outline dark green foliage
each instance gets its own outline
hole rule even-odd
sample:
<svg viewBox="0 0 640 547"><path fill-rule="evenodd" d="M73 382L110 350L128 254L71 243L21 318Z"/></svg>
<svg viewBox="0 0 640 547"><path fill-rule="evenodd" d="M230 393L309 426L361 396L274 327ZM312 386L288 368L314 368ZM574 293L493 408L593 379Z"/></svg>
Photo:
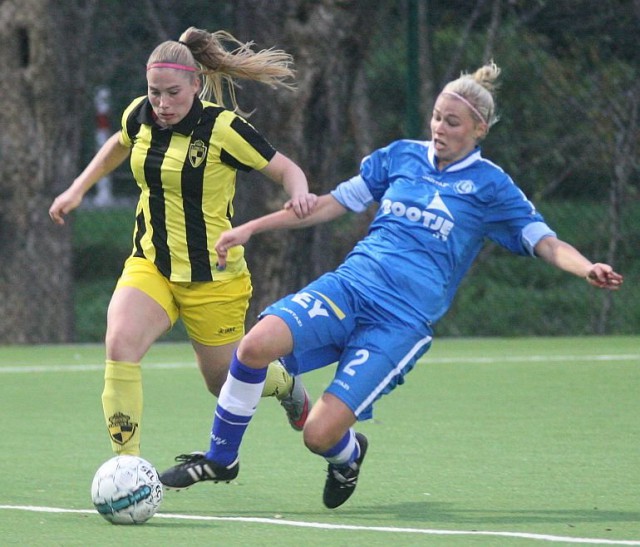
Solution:
<svg viewBox="0 0 640 547"><path fill-rule="evenodd" d="M427 31L420 35L421 59L432 71L432 92L438 92L447 77L475 70L489 54L503 70L497 110L501 118L482 145L484 155L504 168L540 209L561 238L573 244L593 261L612 262L628 281L616 295L592 289L585 282L555 270L537 260L515 257L489 245L463 284L452 309L438 326L438 333L459 335L576 334L597 332L604 315L607 333L637 332L640 327L640 295L637 281L640 277L640 213L637 164L624 184L617 240L613 236L608 201L620 165L615 156L618 135L624 127L632 101L625 102L632 83L637 79L637 39L640 20L630 0L512 0L503 3L499 29L488 48L492 2L485 2L474 24L466 29L472 11L483 3L465 0L419 2L426 9ZM145 92L144 60L160 39L175 38L189 25L235 31L231 3L214 2L204 12L194 0L178 4L158 0L155 23L150 25L143 6L117 2L101 3L96 33L103 47L94 54L96 84L110 86L113 93L113 124L116 129L120 112L132 97ZM366 131L366 147L377 147L406 136L409 105L416 103L411 93L420 94L420 113L426 138L433 97L426 97L424 89L411 91L407 84L407 28L405 2L385 2L380 12L373 11L369 31L374 35L365 65L366 97L370 119ZM74 272L79 284L76 296L79 340L102 340L107 302L125 257L130 253L133 211L85 211L76 214ZM336 266L365 230L364 218L348 216L332 224L331 255ZM317 155L317 162L335 162L346 179L358 170L361 128L354 126L353 135L339 157ZM125 164L120 171L127 182L115 186L120 195L132 195L136 190ZM248 255L252 264L261 264L261 250L258 246ZM251 210L238 195L237 211ZM294 264L305 278L304 264ZM312 165L301 166L313 177ZM88 124L92 124L92 109L88 107ZM185 336L179 328L171 336ZM310 124L309 131L324 131ZM87 160L94 153L88 145Z"/></svg>
<svg viewBox="0 0 640 547"><path fill-rule="evenodd" d="M584 281L550 267L541 260L516 257L495 246L490 246L482 255L461 287L453 307L437 328L438 335L482 336L487 335L515 336L520 335L576 335L596 333L603 310L603 300L611 297L612 310L608 311L609 331L622 334L636 333L640 324L640 292L633 282L640 271L640 260L637 253L637 240L640 233L640 206L629 207L624 219L626 225L625 234L635 234L632 239L621 241L615 267L627 277L627 284L615 295L593 289ZM562 201L555 203L545 203L543 214L560 238L571 243L595 261L607 261L607 210L604 204Z"/></svg>
<svg viewBox="0 0 640 547"><path fill-rule="evenodd" d="M485 250L462 285L451 310L442 320L436 330L438 335L473 336L578 335L595 333L606 293L592 288L584 281L550 267L540 260L514 256L490 243ZM75 254L74 267L79 278L76 289L77 340L81 342L98 342L104 339L107 305L124 260L130 252L131 211L114 209L110 211L98 210L82 210L77 213L75 224ZM561 238L570 242L596 261L605 261L608 241L606 205L594 202L545 202L542 213ZM628 284L613 297L608 332L618 334L632 334L638 331L640 316L640 292L633 282L640 275L640 259L637 253L640 243L640 204L628 208L623 220L625 233L630 236L621 243L616 268L628 277ZM364 227L359 217L347 216L335 223L337 236L333 239L333 251L338 261L351 249L350 239L362 236ZM184 328L180 322L164 339L170 340L186 340Z"/></svg>
<svg viewBox="0 0 640 547"><path fill-rule="evenodd" d="M75 214L74 223L74 276L76 280L75 290L76 340L80 342L99 342L104 340L106 325L106 314L109 301L125 260L130 255L132 247L131 236L133 229L134 213L131 207L106 209L82 209ZM163 341L181 341L187 339L186 332L180 321L173 329L162 338Z"/></svg>
<svg viewBox="0 0 640 547"><path fill-rule="evenodd" d="M109 279L101 278L76 282L74 295L76 322L75 333L77 342L102 342L105 338L107 310L108 304L117 279L117 275Z"/></svg>
<svg viewBox="0 0 640 547"><path fill-rule="evenodd" d="M74 277L78 280L84 280L107 279L115 281L121 270L123 262L131 252L134 220L134 211L129 208L110 208L108 209L95 209L78 211L74 218Z"/></svg>

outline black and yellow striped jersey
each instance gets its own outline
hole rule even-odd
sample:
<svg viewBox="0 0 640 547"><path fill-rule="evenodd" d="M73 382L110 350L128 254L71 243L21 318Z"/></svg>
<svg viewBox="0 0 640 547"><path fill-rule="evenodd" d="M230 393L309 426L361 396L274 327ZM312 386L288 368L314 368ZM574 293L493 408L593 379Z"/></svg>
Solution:
<svg viewBox="0 0 640 547"><path fill-rule="evenodd" d="M147 97L143 96L134 100L123 113L120 142L131 149L130 162L134 177L141 191L136 212L136 221L133 238L133 256L143 257L153 261L163 275L172 281L181 282L210 281L214 279L227 279L246 269L243 247L235 247L229 251L226 269L222 272L215 271L216 257L214 246L220 233L230 228L237 170L247 171L264 168L277 152L245 119L222 107L196 98L190 111L184 119L170 128L162 128L154 120L152 109Z"/></svg>

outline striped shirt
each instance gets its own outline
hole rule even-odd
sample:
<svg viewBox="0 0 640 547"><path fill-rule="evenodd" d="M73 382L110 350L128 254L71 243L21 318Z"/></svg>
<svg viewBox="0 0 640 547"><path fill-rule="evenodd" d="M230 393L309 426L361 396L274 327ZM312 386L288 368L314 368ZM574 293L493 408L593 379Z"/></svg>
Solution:
<svg viewBox="0 0 640 547"><path fill-rule="evenodd" d="M226 269L222 273L216 270L216 254L213 246L221 232L230 229L237 171L259 170L265 167L277 151L243 118L215 104L196 98L190 112L177 124L169 128L162 128L154 121L151 104L144 95L134 100L123 113L120 143L131 148L130 163L134 177L140 189L140 196L137 204L132 256L142 257L152 261L163 275L173 282L190 282L228 279L247 269L242 246L230 250Z"/></svg>

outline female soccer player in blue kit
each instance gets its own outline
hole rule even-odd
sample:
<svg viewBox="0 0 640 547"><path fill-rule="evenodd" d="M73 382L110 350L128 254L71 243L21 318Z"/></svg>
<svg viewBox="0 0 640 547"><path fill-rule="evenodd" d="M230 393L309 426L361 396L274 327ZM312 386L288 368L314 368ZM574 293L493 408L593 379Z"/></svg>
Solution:
<svg viewBox="0 0 640 547"><path fill-rule="evenodd" d="M167 487L182 488L203 480L229 481L239 473L238 452L243 434L259 401L268 363L279 357L289 372L295 375L338 362L334 379L313 408L304 427L303 440L309 449L329 461L323 500L328 509L338 507L352 495L367 448L366 436L354 432L355 421L372 417L372 403L395 388L432 344L433 326L449 308L459 284L488 237L515 254L536 256L560 269L580 277L596 287L618 290L624 279L607 264L593 263L568 243L561 241L528 199L501 168L482 157L479 144L496 120L493 93L500 69L492 62L447 84L435 102L431 123L432 141L400 140L376 151L362 161L360 174L338 185L334 191L319 198L316 208L306 219L299 219L291 211L281 211L251 221L222 234L216 245L219 265L224 265L228 249L246 242L253 234L279 228L300 228L326 222L349 211L362 212L374 201L381 204L367 234L334 272L327 273L300 291L269 306L238 347L217 404L209 452L178 456L179 464L161 474L161 480Z"/></svg>

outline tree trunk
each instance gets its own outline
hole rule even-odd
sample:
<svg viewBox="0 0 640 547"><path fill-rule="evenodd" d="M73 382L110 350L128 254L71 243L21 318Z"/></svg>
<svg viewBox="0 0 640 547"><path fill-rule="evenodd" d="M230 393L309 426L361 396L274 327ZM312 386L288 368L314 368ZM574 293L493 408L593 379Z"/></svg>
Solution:
<svg viewBox="0 0 640 547"><path fill-rule="evenodd" d="M0 64L3 68L0 85L4 105L0 112L0 299L0 343L63 342L72 340L73 317L70 227L57 228L48 217L48 208L54 196L69 183L76 168L80 142L75 105L75 98L83 72L79 66L79 57L82 45L73 41L78 36L70 25L81 20L68 14L76 2L61 3L42 0L6 0L0 4Z"/></svg>
<svg viewBox="0 0 640 547"><path fill-rule="evenodd" d="M621 93L619 99L610 93L610 107L606 111L608 116L613 120L614 136L612 150L605 151L605 156L612 157L612 179L610 184L609 193L608 227L609 237L606 259L609 264L616 264L619 256L619 247L624 238L622 224L624 209L629 197L633 194L631 181L633 173L638 165L638 154L640 147L640 142L638 130L640 126L640 84L636 81L626 93ZM602 296L600 311L597 318L596 333L605 335L613 310L613 296L611 291L607 291Z"/></svg>
<svg viewBox="0 0 640 547"><path fill-rule="evenodd" d="M284 49L294 56L297 73L297 90L293 93L256 86L244 85L240 93L241 106L246 110L256 110L250 121L281 151L298 163L308 176L312 191L318 194L326 193L344 178L357 172L360 157L349 157L347 171L341 171L344 145L351 140L350 114L352 91L364 59L370 33L362 31L375 20L378 2L373 0L368 2L329 0L306 1L302 0L239 0L236 7L238 38L242 40L254 40L258 48L274 47ZM247 258L253 273L254 295L248 323L252 322L256 314L268 304L286 294L297 290L320 274L334 267L343 257L332 243L334 226L330 224L301 231L267 233L257 236L247 245ZM270 183L253 179L239 182L236 223L281 207L287 197Z"/></svg>

